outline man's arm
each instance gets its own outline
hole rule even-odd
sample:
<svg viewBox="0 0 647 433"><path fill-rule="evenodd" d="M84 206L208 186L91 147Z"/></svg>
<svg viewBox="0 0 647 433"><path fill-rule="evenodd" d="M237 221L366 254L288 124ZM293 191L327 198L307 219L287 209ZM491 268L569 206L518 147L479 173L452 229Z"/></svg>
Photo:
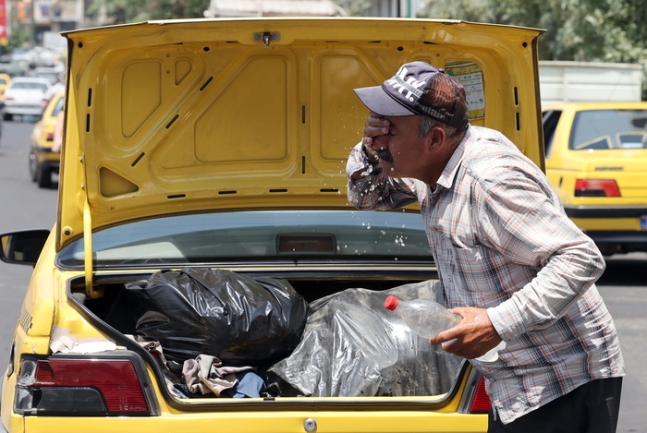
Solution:
<svg viewBox="0 0 647 433"><path fill-rule="evenodd" d="M488 309L488 315L497 331L505 341L516 335L549 327L566 314L568 310L602 274L605 268L605 263L597 247L565 214L555 194L546 194L546 188L552 191L552 187L522 174L514 173L510 181L495 183L482 191L480 220L483 231L482 240L488 247L496 249L510 261L538 269L537 275L527 284L514 293L511 298L497 306Z"/></svg>
<svg viewBox="0 0 647 433"><path fill-rule="evenodd" d="M565 315L568 310L601 275L605 267L604 261L596 246L564 213L558 198L549 185L537 174L538 180L527 174L512 170L498 180L495 172L488 180L486 188L483 184L475 185L475 203L478 208L479 242L500 254L507 260L528 267L528 271L538 269L536 276L524 286L519 288L511 297L497 306L486 309L463 307L450 310L464 317L460 324L430 339L430 344L442 344L445 351L470 359L480 356L498 344L502 339L508 341L517 335L547 328Z"/></svg>

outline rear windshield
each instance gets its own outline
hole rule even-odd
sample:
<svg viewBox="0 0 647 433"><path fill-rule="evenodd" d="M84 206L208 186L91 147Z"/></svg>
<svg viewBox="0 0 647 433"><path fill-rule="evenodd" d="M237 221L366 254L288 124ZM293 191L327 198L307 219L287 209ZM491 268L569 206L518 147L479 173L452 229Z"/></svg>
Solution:
<svg viewBox="0 0 647 433"><path fill-rule="evenodd" d="M12 89L31 90L40 90L44 92L48 89L47 85L43 83L33 82L14 82L11 86Z"/></svg>
<svg viewBox="0 0 647 433"><path fill-rule="evenodd" d="M122 266L126 265L196 263L214 262L291 260L304 258L349 261L371 259L380 261L415 260L432 264L433 260L420 215L416 213L355 211L310 211L264 211L230 212L177 216L136 222L107 229L93 234L93 248L96 266ZM84 258L83 238L64 248L58 255L58 263L63 266L82 266Z"/></svg>
<svg viewBox="0 0 647 433"><path fill-rule="evenodd" d="M597 150L620 149L642 149L647 148L647 110L592 110L590 111L582 111L576 114L569 143L569 150Z"/></svg>

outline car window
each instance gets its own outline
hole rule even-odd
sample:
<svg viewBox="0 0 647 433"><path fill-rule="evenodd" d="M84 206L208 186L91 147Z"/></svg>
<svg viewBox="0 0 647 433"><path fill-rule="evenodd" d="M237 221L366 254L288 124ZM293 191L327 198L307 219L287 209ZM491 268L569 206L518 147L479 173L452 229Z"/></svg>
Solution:
<svg viewBox="0 0 647 433"><path fill-rule="evenodd" d="M52 111L52 117L56 117L59 113L59 112L63 110L64 106L65 99L66 98L62 97L56 102L56 104L53 110Z"/></svg>
<svg viewBox="0 0 647 433"><path fill-rule="evenodd" d="M4 85L8 83L7 82L6 79L0 78L0 85Z"/></svg>
<svg viewBox="0 0 647 433"><path fill-rule="evenodd" d="M39 77L45 78L49 80L52 83L50 84L55 84L58 80L58 75L55 73L37 73L36 75Z"/></svg>
<svg viewBox="0 0 647 433"><path fill-rule="evenodd" d="M418 213L350 211L262 211L230 212L177 216L141 221L110 228L93 234L93 248L96 267L147 263L198 263L219 261L278 260L311 257L346 260L373 258L377 260L423 260L431 265L433 261L421 217ZM83 238L62 249L58 256L58 263L63 266L83 266Z"/></svg>
<svg viewBox="0 0 647 433"><path fill-rule="evenodd" d="M543 113L543 126L544 132L545 154L545 158L550 158L554 136L557 125L562 113L561 110L550 110Z"/></svg>
<svg viewBox="0 0 647 433"><path fill-rule="evenodd" d="M569 143L569 150L595 150L626 149L647 148L647 110L594 110L578 112L575 117Z"/></svg>
<svg viewBox="0 0 647 433"><path fill-rule="evenodd" d="M48 88L46 84L37 82L15 82L11 85L11 89L30 90L40 90L44 92L47 91Z"/></svg>

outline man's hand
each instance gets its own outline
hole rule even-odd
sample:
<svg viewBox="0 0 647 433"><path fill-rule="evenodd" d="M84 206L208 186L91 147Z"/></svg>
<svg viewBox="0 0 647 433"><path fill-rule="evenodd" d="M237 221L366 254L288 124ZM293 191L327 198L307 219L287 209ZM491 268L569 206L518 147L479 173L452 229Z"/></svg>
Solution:
<svg viewBox="0 0 647 433"><path fill-rule="evenodd" d="M433 345L442 344L443 351L468 359L480 357L499 344L502 340L496 331L489 318L485 309L466 307L457 307L449 311L464 318L457 326L439 333L428 341Z"/></svg>
<svg viewBox="0 0 647 433"><path fill-rule="evenodd" d="M379 161L378 151L383 146L379 146L380 148L376 148L378 145L377 142L380 136L384 137L385 135L389 133L390 126L390 122L377 114L369 111L369 116L365 123L364 131L364 135L362 139L362 146L370 166L368 170L359 170L351 175L351 181L357 181L372 173L377 173Z"/></svg>
<svg viewBox="0 0 647 433"><path fill-rule="evenodd" d="M389 133L390 125L390 121L373 112L369 112L369 116L365 123L364 132L364 136L362 140L363 145L369 157L375 156L378 149L374 149L375 142L374 137L385 135Z"/></svg>

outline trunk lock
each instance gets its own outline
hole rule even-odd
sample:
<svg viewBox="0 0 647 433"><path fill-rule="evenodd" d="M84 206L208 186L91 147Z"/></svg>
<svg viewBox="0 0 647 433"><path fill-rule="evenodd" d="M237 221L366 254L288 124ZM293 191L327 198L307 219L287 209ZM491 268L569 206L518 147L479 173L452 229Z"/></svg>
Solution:
<svg viewBox="0 0 647 433"><path fill-rule="evenodd" d="M256 41L260 41L264 42L266 50L267 49L268 49L271 41L279 41L280 39L280 33L278 32L257 32L259 33L254 33L254 40Z"/></svg>
<svg viewBox="0 0 647 433"><path fill-rule="evenodd" d="M311 433L316 431L317 429L317 424L315 420L311 418L308 419L304 421L304 428L306 432Z"/></svg>

